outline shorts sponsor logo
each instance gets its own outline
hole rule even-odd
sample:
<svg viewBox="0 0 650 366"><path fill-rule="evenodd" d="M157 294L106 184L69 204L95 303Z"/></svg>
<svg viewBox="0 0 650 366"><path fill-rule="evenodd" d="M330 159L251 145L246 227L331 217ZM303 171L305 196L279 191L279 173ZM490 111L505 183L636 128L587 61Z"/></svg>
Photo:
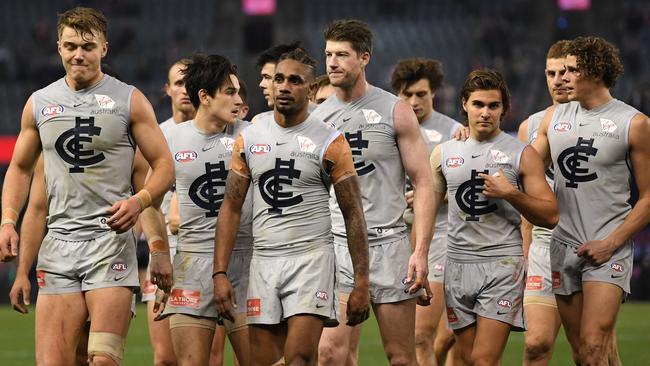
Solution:
<svg viewBox="0 0 650 366"><path fill-rule="evenodd" d="M95 97L98 104L100 108L105 109L113 109L115 106L115 101L107 95L95 94Z"/></svg>
<svg viewBox="0 0 650 366"><path fill-rule="evenodd" d="M508 163L509 159L507 155L502 152L498 150L490 150L490 155L493 161L497 163L503 164Z"/></svg>
<svg viewBox="0 0 650 366"><path fill-rule="evenodd" d="M603 118L600 118L601 127L603 132L614 132L617 128L616 124L611 120Z"/></svg>
<svg viewBox="0 0 650 366"><path fill-rule="evenodd" d="M200 291L186 290L178 288L174 288L171 292L169 299L169 303L174 306L181 307L188 307L196 309L199 309L200 305L200 298L201 294Z"/></svg>
<svg viewBox="0 0 650 366"><path fill-rule="evenodd" d="M142 290L143 295L145 295L154 294L156 290L156 285L153 284L150 280L146 280Z"/></svg>
<svg viewBox="0 0 650 366"><path fill-rule="evenodd" d="M381 115L374 110L372 109L362 109L362 111L366 120L369 124L376 124L380 122L382 118Z"/></svg>
<svg viewBox="0 0 650 366"><path fill-rule="evenodd" d="M259 298L254 298L250 299L247 299L247 316L251 317L260 316L261 314L261 302Z"/></svg>
<svg viewBox="0 0 650 366"><path fill-rule="evenodd" d="M447 307L447 315L448 323L452 324L453 323L457 323L459 320L457 316L454 311L453 307Z"/></svg>
<svg viewBox="0 0 650 366"><path fill-rule="evenodd" d="M556 289L561 287L561 277L560 272L557 271L553 271L552 274L552 285L553 289Z"/></svg>
<svg viewBox="0 0 650 366"><path fill-rule="evenodd" d="M555 131L560 132L566 132L570 131L572 127L570 123L568 122L557 122L553 127Z"/></svg>
<svg viewBox="0 0 650 366"><path fill-rule="evenodd" d="M542 288L542 282L543 284L542 276L528 276L526 286L526 290L541 290Z"/></svg>
<svg viewBox="0 0 650 366"><path fill-rule="evenodd" d="M198 155L195 151L187 150L182 150L184 151L179 151L175 153L174 158L177 162L183 163L190 162L196 159L197 159Z"/></svg>
<svg viewBox="0 0 650 366"><path fill-rule="evenodd" d="M271 151L271 146L267 144L255 144L250 147L249 150L252 154L260 155L265 154Z"/></svg>
<svg viewBox="0 0 650 366"><path fill-rule="evenodd" d="M52 117L60 114L64 112L65 108L61 105L49 105L42 108L41 112L42 116L48 117Z"/></svg>
<svg viewBox="0 0 650 366"><path fill-rule="evenodd" d="M46 284L45 277L45 272L41 270L37 270L36 275L37 280L37 284L39 288L44 288Z"/></svg>
<svg viewBox="0 0 650 366"><path fill-rule="evenodd" d="M297 136L297 138L299 145L299 149L303 152L313 153L316 149L316 145L310 138L302 136Z"/></svg>
<svg viewBox="0 0 650 366"><path fill-rule="evenodd" d="M121 272L127 270L127 264L122 262L116 262L111 265L111 269L115 271Z"/></svg>
<svg viewBox="0 0 650 366"><path fill-rule="evenodd" d="M450 168L454 168L462 166L464 163L464 159L461 157L451 157L447 159L446 160L445 165Z"/></svg>
<svg viewBox="0 0 650 366"><path fill-rule="evenodd" d="M316 290L315 296L317 299L325 301L328 300L328 294L327 292L322 290L318 290L317 292Z"/></svg>

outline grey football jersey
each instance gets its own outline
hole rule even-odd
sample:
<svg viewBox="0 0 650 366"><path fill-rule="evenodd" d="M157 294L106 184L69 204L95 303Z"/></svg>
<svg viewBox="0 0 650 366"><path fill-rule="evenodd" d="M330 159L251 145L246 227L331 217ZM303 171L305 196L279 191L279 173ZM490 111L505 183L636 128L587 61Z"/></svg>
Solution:
<svg viewBox="0 0 650 366"><path fill-rule="evenodd" d="M547 110L545 109L534 114L528 117L528 129L527 133L528 143L532 144L536 138L540 126L543 118ZM537 242L540 244L549 244L552 232L552 230L534 225L532 229L532 232L536 239L541 239ZM552 164L546 171L545 176L548 183L553 189L554 183L554 172Z"/></svg>
<svg viewBox="0 0 650 366"><path fill-rule="evenodd" d="M340 133L310 115L302 124L287 128L279 126L272 115L264 115L242 133L244 145L245 159L250 172L253 194L253 217L254 251L255 255L284 255L303 252L317 246L332 245L331 220L328 202L329 198L329 184L322 167L323 156L330 144Z"/></svg>
<svg viewBox="0 0 650 366"><path fill-rule="evenodd" d="M167 130L166 139L175 162L176 188L180 214L180 221L177 247L179 252L212 253L214 249L214 242L217 217L224 197L226 181L229 170L234 142L239 133L248 126L247 122L240 121L227 125L224 131L210 135L201 132L197 127L194 119L177 125ZM252 244L251 211L251 197L247 196L241 213L240 228L234 250L249 250Z"/></svg>
<svg viewBox="0 0 650 366"><path fill-rule="evenodd" d="M130 104L133 87L105 74L101 81L86 89L75 91L71 89L63 78L32 94L34 120L38 129L43 149L48 205L47 227L53 235L66 240L88 240L109 231L106 221L108 217L107 209L117 201L129 198L133 193L131 179L135 148L130 135Z"/></svg>
<svg viewBox="0 0 650 366"><path fill-rule="evenodd" d="M369 246L378 245L394 241L404 236L406 228L402 217L406 206L404 194L405 180L405 173L396 139L396 134L393 123L393 113L395 105L399 100L397 97L377 87L370 86L364 96L350 103L343 103L334 94L317 107L313 115L341 131L351 147L354 164L360 183L362 200L368 231ZM332 228L337 244L347 245L344 220L333 193L330 202L332 213Z"/></svg>
<svg viewBox="0 0 650 366"><path fill-rule="evenodd" d="M553 162L556 168L555 187L560 213L560 220L553 232L553 238L572 246L578 246L587 241L604 238L619 226L630 212L630 182L632 178L629 159L628 132L631 119L639 112L635 109L618 100L614 99L599 107L591 110L583 109L577 101L558 105L548 129L548 136Z"/></svg>
<svg viewBox="0 0 650 366"><path fill-rule="evenodd" d="M504 199L487 199L483 194L484 180L477 175L481 173L493 175L502 168L507 178L514 186L519 187L519 168L521 155L526 144L502 132L489 140L479 142L471 138L465 141L451 140L441 145L441 160L442 172L446 178L449 201L448 244L448 258L457 261L474 261L489 257L523 255L521 234L519 230L521 220L519 212Z"/></svg>
<svg viewBox="0 0 650 366"><path fill-rule="evenodd" d="M451 118L434 110L432 115L420 124L420 129L428 150L429 157L436 146L451 139L453 135L462 125ZM447 204L443 203L440 207L435 222L434 238L439 238L447 235L447 219L448 213L447 208ZM407 190L413 190L410 180L407 176ZM412 208L407 208L404 215L413 215Z"/></svg>

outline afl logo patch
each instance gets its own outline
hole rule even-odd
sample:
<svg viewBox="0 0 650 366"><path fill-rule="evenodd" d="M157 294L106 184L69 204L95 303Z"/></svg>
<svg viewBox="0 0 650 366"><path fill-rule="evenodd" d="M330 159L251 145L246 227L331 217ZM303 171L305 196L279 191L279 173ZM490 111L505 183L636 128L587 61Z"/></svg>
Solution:
<svg viewBox="0 0 650 366"><path fill-rule="evenodd" d="M55 116L60 114L64 112L64 107L61 105L49 105L45 107L41 110L41 112L42 116L49 117Z"/></svg>
<svg viewBox="0 0 650 366"><path fill-rule="evenodd" d="M271 151L271 146L267 144L255 144L250 147L249 150L252 154L261 155L261 154L265 154Z"/></svg>
<svg viewBox="0 0 650 366"><path fill-rule="evenodd" d="M113 263L111 266L111 269L115 271L121 272L127 269L127 265L126 263L118 262L117 263Z"/></svg>
<svg viewBox="0 0 650 366"><path fill-rule="evenodd" d="M620 273L624 272L624 268L621 264L617 263L612 263L611 266L612 270L613 270Z"/></svg>
<svg viewBox="0 0 650 366"><path fill-rule="evenodd" d="M189 162L195 160L198 156L198 155L195 151L187 150L177 152L174 156L174 159L179 162L182 163Z"/></svg>
<svg viewBox="0 0 650 366"><path fill-rule="evenodd" d="M571 124L567 122L559 122L554 125L554 130L558 132L567 132L571 130Z"/></svg>
<svg viewBox="0 0 650 366"><path fill-rule="evenodd" d="M463 165L464 163L464 159L461 157L450 157L452 158L448 158L445 163L447 167L452 168L459 167Z"/></svg>
<svg viewBox="0 0 650 366"><path fill-rule="evenodd" d="M508 300L504 299L500 299L499 301L498 299L498 305L501 307L510 309L511 307L512 309L512 303Z"/></svg>
<svg viewBox="0 0 650 366"><path fill-rule="evenodd" d="M318 299L322 300L326 300L328 299L328 295L326 291L320 290L318 290L317 292L316 290L315 297Z"/></svg>

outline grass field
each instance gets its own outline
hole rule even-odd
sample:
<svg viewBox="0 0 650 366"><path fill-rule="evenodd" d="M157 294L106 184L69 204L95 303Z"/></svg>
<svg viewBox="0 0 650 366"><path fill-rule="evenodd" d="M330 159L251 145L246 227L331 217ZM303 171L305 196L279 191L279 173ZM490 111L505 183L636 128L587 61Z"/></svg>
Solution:
<svg viewBox="0 0 650 366"><path fill-rule="evenodd" d="M618 343L622 361L624 365L650 365L650 303L630 303L623 305L618 322ZM34 319L33 312L25 316L20 315L7 306L0 306L0 366L22 366L34 364L34 343L33 339L34 325ZM152 365L152 355L148 340L145 317L140 315L132 322L127 341L124 364L128 366L133 365ZM365 325L363 329L360 351L360 365L387 365L383 352L376 322L371 318ZM512 333L503 360L503 365L521 365L521 356L523 348L523 333ZM551 365L571 365L569 348L562 332L561 333ZM231 351L227 345L225 365L231 365ZM146 309L142 306L138 306L138 311L141 315Z"/></svg>

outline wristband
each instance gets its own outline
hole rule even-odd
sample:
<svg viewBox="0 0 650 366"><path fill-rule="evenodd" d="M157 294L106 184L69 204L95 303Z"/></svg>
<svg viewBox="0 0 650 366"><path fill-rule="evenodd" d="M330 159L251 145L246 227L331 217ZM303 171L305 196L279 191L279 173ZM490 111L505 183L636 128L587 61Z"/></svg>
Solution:
<svg viewBox="0 0 650 366"><path fill-rule="evenodd" d="M133 196L136 199L140 206L140 212L144 211L144 209L145 209L151 205L152 199L150 194L147 189L143 189Z"/></svg>
<svg viewBox="0 0 650 366"><path fill-rule="evenodd" d="M159 237L153 237L151 241L149 243L149 250L150 254L152 254L160 252L166 252L170 251L166 243Z"/></svg>
<svg viewBox="0 0 650 366"><path fill-rule="evenodd" d="M218 275L222 275L226 276L227 279L227 272L225 271L217 271L212 274L212 279L213 279Z"/></svg>
<svg viewBox="0 0 650 366"><path fill-rule="evenodd" d="M0 222L0 227L6 225L10 224L11 225L16 226L17 221L19 216L19 213L14 209L10 207L7 207L2 210L2 218Z"/></svg>

